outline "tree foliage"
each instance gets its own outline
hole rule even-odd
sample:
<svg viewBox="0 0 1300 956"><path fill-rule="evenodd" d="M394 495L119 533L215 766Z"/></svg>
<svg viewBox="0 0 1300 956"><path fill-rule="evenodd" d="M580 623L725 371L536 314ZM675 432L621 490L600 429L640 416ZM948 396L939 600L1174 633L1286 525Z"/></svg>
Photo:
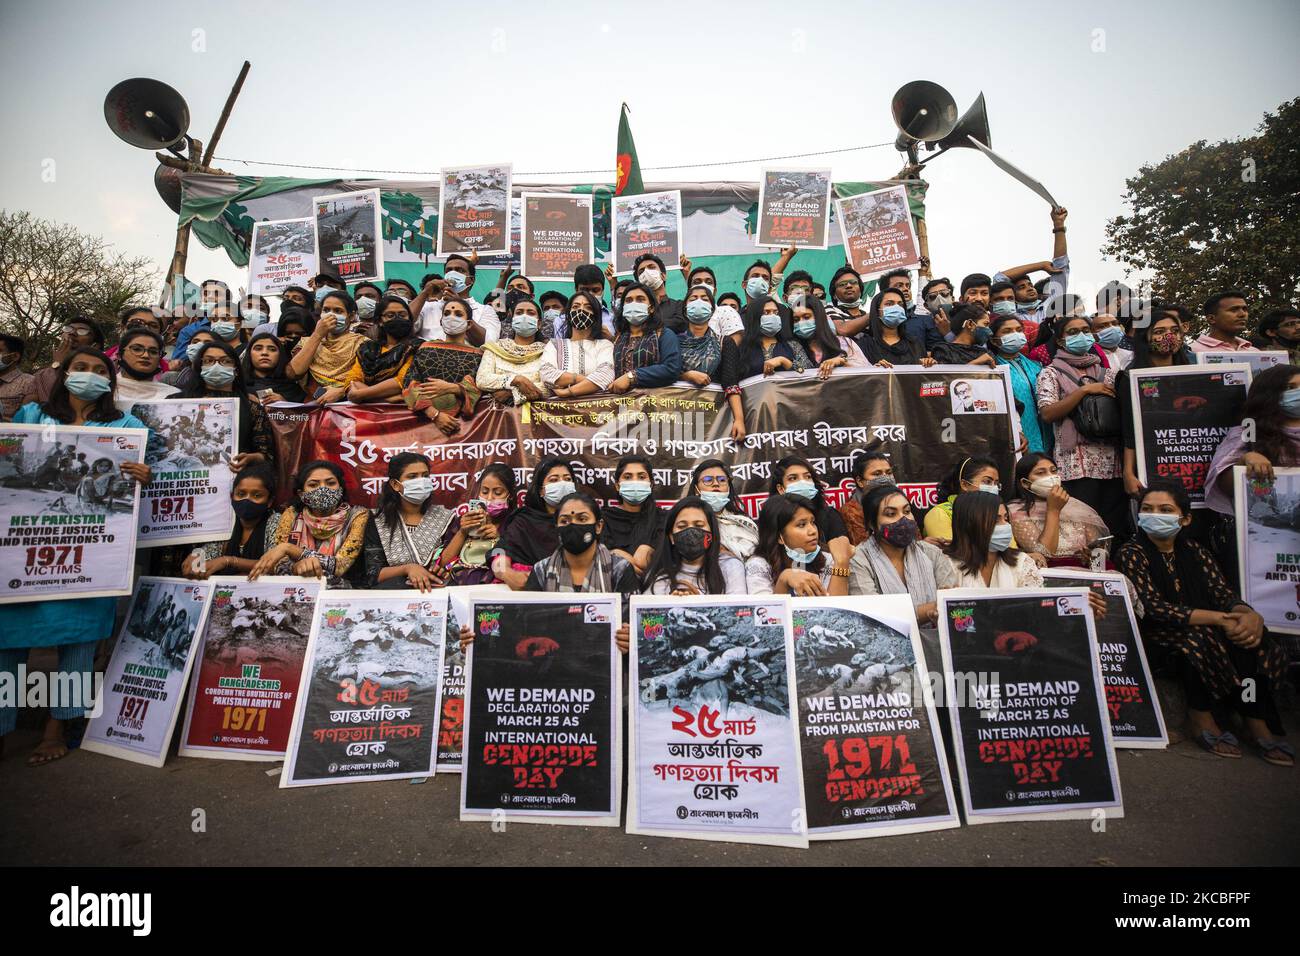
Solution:
<svg viewBox="0 0 1300 956"><path fill-rule="evenodd" d="M85 235L72 226L39 219L28 212L0 210L0 329L27 340L27 365L34 368L48 363L65 322L76 316L94 318L104 329L108 342L116 340L119 312L128 305L146 302L157 288L159 276L148 257L132 257L116 252L100 237Z"/></svg>
<svg viewBox="0 0 1300 956"><path fill-rule="evenodd" d="M1108 221L1102 253L1149 280L1153 296L1186 304L1197 315L1201 305L1213 292L1236 288L1247 293L1255 317L1275 307L1295 305L1300 291L1300 101L1300 97L1265 115L1257 136L1208 144L1202 140L1155 165L1144 165L1128 183L1123 199L1132 212Z"/></svg>

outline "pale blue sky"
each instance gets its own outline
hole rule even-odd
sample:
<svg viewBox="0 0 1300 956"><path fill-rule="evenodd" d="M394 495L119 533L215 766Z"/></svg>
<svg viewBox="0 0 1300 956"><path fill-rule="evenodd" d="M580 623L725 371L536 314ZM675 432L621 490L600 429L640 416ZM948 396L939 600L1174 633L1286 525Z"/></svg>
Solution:
<svg viewBox="0 0 1300 956"><path fill-rule="evenodd" d="M612 167L619 102L628 101L641 162L650 166L778 155L893 140L888 100L902 82L925 77L949 88L963 111L981 89L987 98L994 148L1043 182L1071 210L1069 235L1076 282L1092 288L1120 273L1099 254L1105 220L1119 212L1125 177L1194 141L1249 135L1267 110L1300 93L1300 5L1293 0L1061 3L746 2L482 4L427 2L145 2L141 0L5 0L0 9L0 73L5 140L0 162L0 206L74 223L165 266L174 238L174 217L152 189L153 157L114 138L102 119L102 97L121 78L150 75L178 88L191 106L193 134L206 140L243 58L253 69L217 152L222 157L421 171L463 163L510 160L518 171ZM955 277L1049 257L1051 240L1047 204L973 151L956 151L930 165L929 229L935 271ZM898 153L885 148L804 161L800 165L830 165L839 180L890 177L901 167ZM189 277L215 275L242 286L244 272L192 241ZM753 164L645 175L647 179L758 179ZM226 162L231 173L294 173ZM42 182L43 162L55 161L55 182Z"/></svg>

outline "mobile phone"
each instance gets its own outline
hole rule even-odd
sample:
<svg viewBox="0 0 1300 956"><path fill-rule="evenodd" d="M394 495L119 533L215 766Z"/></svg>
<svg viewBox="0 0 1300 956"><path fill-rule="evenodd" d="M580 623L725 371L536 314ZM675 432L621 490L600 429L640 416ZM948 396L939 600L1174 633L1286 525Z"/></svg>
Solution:
<svg viewBox="0 0 1300 956"><path fill-rule="evenodd" d="M467 505L467 509L471 511L477 510L482 511L486 511L486 504L483 499L479 498L469 499Z"/></svg>

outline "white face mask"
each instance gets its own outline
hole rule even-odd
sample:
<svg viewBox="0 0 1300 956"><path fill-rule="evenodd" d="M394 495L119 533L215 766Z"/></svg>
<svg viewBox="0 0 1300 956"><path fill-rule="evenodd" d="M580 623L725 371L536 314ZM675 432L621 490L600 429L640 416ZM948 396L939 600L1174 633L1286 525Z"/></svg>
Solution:
<svg viewBox="0 0 1300 956"><path fill-rule="evenodd" d="M1061 480L1059 475L1050 475L1035 480L1029 484L1029 490L1035 495L1042 498L1046 498L1053 489L1061 485Z"/></svg>
<svg viewBox="0 0 1300 956"><path fill-rule="evenodd" d="M444 314L441 319L442 328L447 335L458 335L463 333L467 330L468 322L464 317Z"/></svg>
<svg viewBox="0 0 1300 956"><path fill-rule="evenodd" d="M646 267L641 273L638 280L647 287L653 290L659 289L663 284L663 279L662 275L656 267Z"/></svg>

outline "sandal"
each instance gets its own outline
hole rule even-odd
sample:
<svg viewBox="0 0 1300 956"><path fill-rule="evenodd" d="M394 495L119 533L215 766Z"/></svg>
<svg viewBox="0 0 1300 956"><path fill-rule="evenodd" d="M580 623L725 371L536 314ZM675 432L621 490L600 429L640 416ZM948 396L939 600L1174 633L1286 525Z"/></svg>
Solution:
<svg viewBox="0 0 1300 956"><path fill-rule="evenodd" d="M1226 759L1241 759L1241 753L1227 753L1216 749L1217 744L1221 743L1240 748L1239 741L1230 731L1217 735L1208 730L1203 730L1194 738L1200 747L1215 756Z"/></svg>
<svg viewBox="0 0 1300 956"><path fill-rule="evenodd" d="M1261 738L1256 738L1252 741L1264 760L1274 765L1284 767L1294 767L1295 748L1287 742Z"/></svg>

